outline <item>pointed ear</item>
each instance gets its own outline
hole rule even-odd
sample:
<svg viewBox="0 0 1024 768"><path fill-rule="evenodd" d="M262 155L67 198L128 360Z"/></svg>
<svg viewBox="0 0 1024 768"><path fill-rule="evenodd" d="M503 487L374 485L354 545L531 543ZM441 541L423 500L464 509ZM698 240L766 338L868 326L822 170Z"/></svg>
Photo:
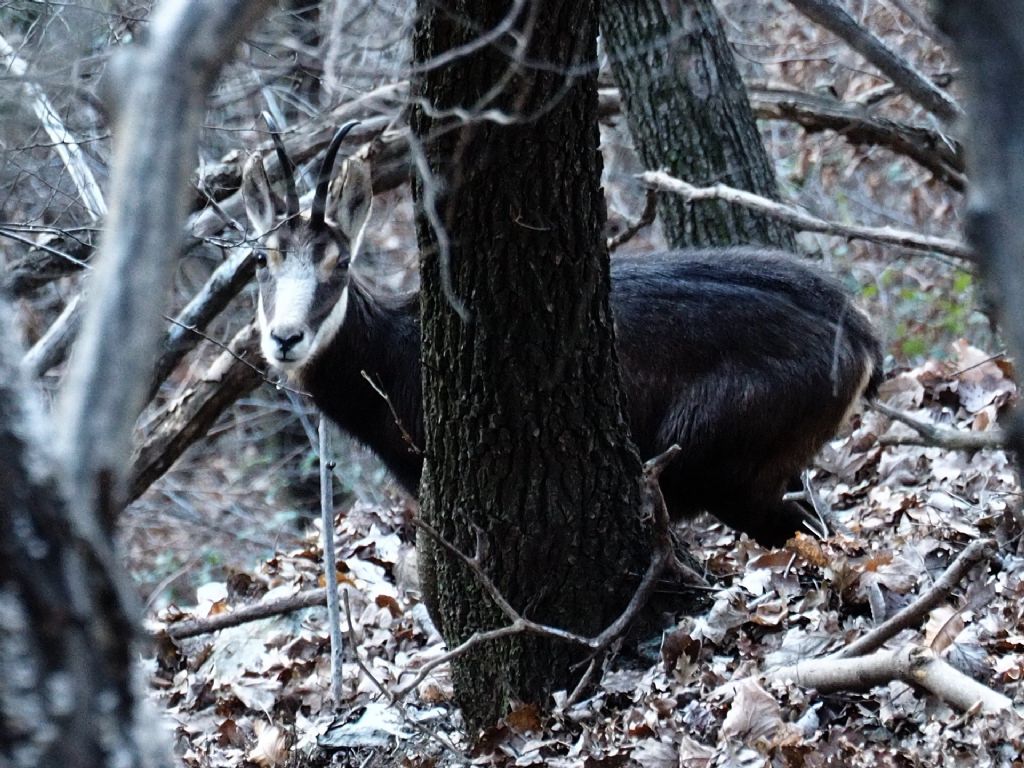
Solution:
<svg viewBox="0 0 1024 768"><path fill-rule="evenodd" d="M355 258L358 253L366 226L369 219L372 205L372 190L370 169L364 161L350 157L343 165L340 171L330 185L328 193L328 207L339 227L349 240L351 258Z"/></svg>
<svg viewBox="0 0 1024 768"><path fill-rule="evenodd" d="M272 190L260 154L251 154L245 163L242 175L241 188L247 214L258 235L263 235L274 227L281 205Z"/></svg>

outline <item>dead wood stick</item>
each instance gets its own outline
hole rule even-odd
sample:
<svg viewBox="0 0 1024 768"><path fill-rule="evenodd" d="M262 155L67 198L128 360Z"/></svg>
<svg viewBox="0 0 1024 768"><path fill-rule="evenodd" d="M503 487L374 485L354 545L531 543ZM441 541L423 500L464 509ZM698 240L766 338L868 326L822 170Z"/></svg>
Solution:
<svg viewBox="0 0 1024 768"><path fill-rule="evenodd" d="M285 614L310 607L326 605L327 597L326 588L315 588L302 591L288 596L244 606L222 614L204 618L191 619L169 624L161 631L174 640L180 640L205 634L274 616Z"/></svg>
<svg viewBox="0 0 1024 768"><path fill-rule="evenodd" d="M871 403L871 407L883 414L910 427L919 434L897 436L885 435L879 436L879 444L886 446L913 445L942 447L946 449L972 451L1004 448L1006 444L1006 435L1000 428L983 432L972 432L940 426L915 418L909 414L880 402L876 401Z"/></svg>
<svg viewBox="0 0 1024 768"><path fill-rule="evenodd" d="M199 291L179 313L168 328L163 341L160 356L155 367L150 392L150 399L187 352L197 345L203 337L195 331L204 329L228 304L254 275L254 264L248 248L234 248L227 259L216 268Z"/></svg>
<svg viewBox="0 0 1024 768"><path fill-rule="evenodd" d="M754 210L787 222L801 230L870 241L919 251L939 253L967 260L973 258L971 248L962 242L941 237L929 236L890 227L874 227L842 224L817 217L795 206L779 202L722 184L716 184L706 187L698 187L660 171L646 171L637 176L643 183L655 189L681 195L689 202L711 199L718 199Z"/></svg>
<svg viewBox="0 0 1024 768"><path fill-rule="evenodd" d="M969 543L937 580L914 601L874 629L836 653L831 655L829 659L849 659L875 650L901 631L919 625L936 605L947 599L964 577L976 564L991 557L995 551L995 542L990 539L979 539Z"/></svg>
<svg viewBox="0 0 1024 768"><path fill-rule="evenodd" d="M791 5L810 20L836 35L876 67L913 100L949 125L964 115L963 111L951 97L915 68L905 59L889 48L869 30L855 21L846 11L831 0L789 0Z"/></svg>
<svg viewBox="0 0 1024 768"><path fill-rule="evenodd" d="M255 324L251 323L236 334L228 349L218 357L202 378L195 382L166 407L163 417L154 429L137 443L133 451L129 483L128 502L135 500L180 457L189 446L204 436L219 416L240 397L256 388L264 380L260 371L251 361L257 359L259 334Z"/></svg>
<svg viewBox="0 0 1024 768"><path fill-rule="evenodd" d="M916 645L909 645L894 651L882 650L871 654L850 659L827 658L804 661L768 672L769 678L787 683L792 683L824 693L847 690L865 690L897 680L923 689L964 712L978 705L986 712L1008 711L1013 704L1010 699L960 672L941 659L932 650Z"/></svg>
<svg viewBox="0 0 1024 768"><path fill-rule="evenodd" d="M858 104L847 103L823 96L790 89L767 87L751 87L749 91L751 106L757 118L763 120L780 120L795 123L809 133L833 131L851 145L878 146L910 159L958 192L966 189L965 160L962 144L953 137L927 126L903 123L878 115Z"/></svg>
<svg viewBox="0 0 1024 768"><path fill-rule="evenodd" d="M64 359L79 329L82 315L82 305L83 291L81 291L69 301L60 314L43 335L23 357L21 365L32 379L38 378Z"/></svg>

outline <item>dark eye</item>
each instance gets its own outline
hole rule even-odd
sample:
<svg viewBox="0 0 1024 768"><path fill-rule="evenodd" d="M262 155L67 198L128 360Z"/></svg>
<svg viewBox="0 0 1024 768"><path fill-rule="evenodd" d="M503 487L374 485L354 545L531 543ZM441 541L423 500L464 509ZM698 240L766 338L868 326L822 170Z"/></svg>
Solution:
<svg viewBox="0 0 1024 768"><path fill-rule="evenodd" d="M336 264L335 269L342 270L348 270L350 263L350 257L342 257L338 259Z"/></svg>
<svg viewBox="0 0 1024 768"><path fill-rule="evenodd" d="M265 252L261 251L256 251L254 255L256 267L260 269L265 268L267 264L267 257Z"/></svg>

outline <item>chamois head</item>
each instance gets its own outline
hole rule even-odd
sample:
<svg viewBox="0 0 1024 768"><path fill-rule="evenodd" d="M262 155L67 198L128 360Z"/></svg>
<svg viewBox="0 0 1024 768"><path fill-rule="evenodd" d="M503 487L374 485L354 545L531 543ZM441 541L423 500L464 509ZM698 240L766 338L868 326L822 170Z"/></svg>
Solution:
<svg viewBox="0 0 1024 768"><path fill-rule="evenodd" d="M372 194L368 170L364 164L349 158L332 182L335 159L342 140L355 123L345 124L333 137L321 166L309 212L300 212L293 168L274 125L269 123L285 181L286 196L284 201L272 190L260 155L250 155L242 173L242 191L248 216L260 239L255 252L259 291L258 310L262 352L269 363L286 372L298 371L312 359L339 330L346 312L349 266L357 255L371 208Z"/></svg>

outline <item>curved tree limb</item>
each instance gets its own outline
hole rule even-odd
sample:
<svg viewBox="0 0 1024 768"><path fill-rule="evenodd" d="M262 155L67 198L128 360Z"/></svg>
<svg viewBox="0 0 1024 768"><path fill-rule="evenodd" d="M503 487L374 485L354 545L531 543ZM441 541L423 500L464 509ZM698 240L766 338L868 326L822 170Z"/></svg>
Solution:
<svg viewBox="0 0 1024 768"><path fill-rule="evenodd" d="M798 124L807 132L834 131L851 144L883 147L895 153L909 158L957 191L963 192L966 186L964 153L961 144L954 138L932 128L902 123L875 115L862 106L848 104L813 94L784 89L750 88L750 98L755 114L759 119L788 121Z"/></svg>
<svg viewBox="0 0 1024 768"><path fill-rule="evenodd" d="M936 581L912 603L901 610L874 629L829 658L849 659L875 650L901 631L915 626L925 619L928 612L942 601L946 600L968 572L978 563L991 557L995 550L995 542L990 539L978 539L970 543L957 557Z"/></svg>
<svg viewBox="0 0 1024 768"><path fill-rule="evenodd" d="M775 669L767 674L770 678L787 683L793 683L825 693L846 690L865 690L897 680L925 690L963 711L967 711L979 705L983 711L992 712L1010 711L1013 702L1005 696L963 674L945 662L929 649L912 644L895 651L878 651L870 655L849 659L826 658L799 662L793 665Z"/></svg>
<svg viewBox="0 0 1024 768"><path fill-rule="evenodd" d="M917 436L897 436L883 435L879 437L879 444L887 446L912 445L935 446L952 450L961 450L972 451L988 449L1000 449L1006 447L1007 438L1004 432L998 429L982 432L972 432L944 427L918 419L900 410L875 400L870 406L876 410L909 426L917 432Z"/></svg>
<svg viewBox="0 0 1024 768"><path fill-rule="evenodd" d="M190 445L204 437L217 419L236 400L259 386L264 380L260 372L251 361L258 359L259 332L253 322L236 334L229 346L215 361L201 378L194 382L165 407L162 417L148 435L141 439L134 449L130 464L127 498L128 502L135 500L157 479L165 473Z"/></svg>
<svg viewBox="0 0 1024 768"><path fill-rule="evenodd" d="M831 32L844 41L890 79L912 99L947 124L951 124L964 115L963 111L951 97L918 71L907 61L889 48L871 32L855 21L846 11L830 0L789 0L791 5L810 20Z"/></svg>
<svg viewBox="0 0 1024 768"><path fill-rule="evenodd" d="M890 227L871 227L860 225L847 225L822 219L790 204L781 203L721 184L716 184L706 187L698 187L659 171L648 171L637 175L641 182L652 188L681 195L688 200L699 200L711 198L721 199L731 203L760 210L768 214L788 221L801 230L865 240L915 250L938 253L968 260L972 258L972 250L961 242L945 238L923 235Z"/></svg>

